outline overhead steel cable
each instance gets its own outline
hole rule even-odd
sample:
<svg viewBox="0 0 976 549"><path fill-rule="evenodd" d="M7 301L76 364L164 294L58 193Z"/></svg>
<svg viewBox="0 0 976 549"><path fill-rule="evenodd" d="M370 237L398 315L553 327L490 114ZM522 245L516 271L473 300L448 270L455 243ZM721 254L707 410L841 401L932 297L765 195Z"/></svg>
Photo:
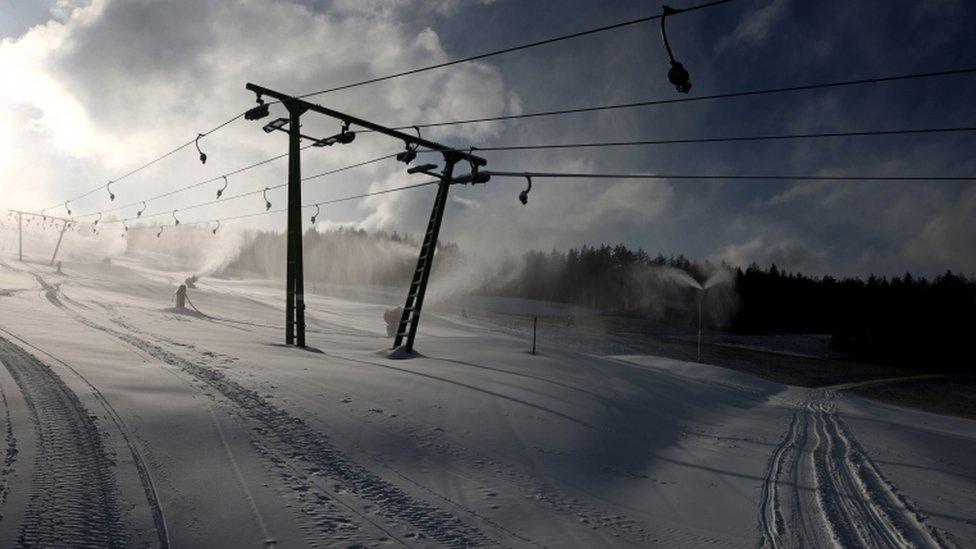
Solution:
<svg viewBox="0 0 976 549"><path fill-rule="evenodd" d="M862 130L842 132L802 133L700 138L679 138L652 140L551 144L537 144L485 147L478 147L478 151L507 151L613 147L688 144L749 142L852 137L906 135L945 133L963 133L976 131L976 126L965 126L961 127L900 129L886 130ZM154 200L174 195L262 165L287 156L285 153L232 171L222 175L189 185L143 200L134 202L111 209L76 215L75 218L83 218L116 211L145 204ZM303 178L302 182L392 158L397 154L391 154ZM263 189L215 200L193 206L208 205L258 193ZM266 188L270 190L285 187L285 183ZM417 152L434 152L427 150L421 150ZM308 148L314 145L307 145L302 148ZM147 215L151 217L159 213Z"/></svg>
<svg viewBox="0 0 976 549"><path fill-rule="evenodd" d="M397 187L334 199L303 205L302 209L311 208L317 206L339 203L349 201L396 192L440 184L441 180L431 180L425 182ZM263 211L226 217L189 222L181 221L179 225L196 225L207 224L220 221L226 221L285 212L288 208L280 208ZM173 227L175 223L156 225L143 224L130 226L130 230L140 228L146 228ZM188 210L205 204L198 204L185 207L178 211ZM106 224L121 223L122 219L102 222ZM153 214L153 216L172 214L171 210L160 213ZM264 189L246 194L255 194L263 191Z"/></svg>
<svg viewBox="0 0 976 549"><path fill-rule="evenodd" d="M945 133L959 133L976 131L976 125L962 127L902 129L892 130L866 130L839 132L758 135L705 138L679 138L669 139L581 143L514 145L510 146L478 147L478 151L509 151L632 146L734 142L767 141L803 139L903 135ZM241 173L287 156L287 152L237 169L230 172L148 198L109 209L75 215L74 218L79 219L105 213L109 213L141 205L211 183L219 181L225 177ZM303 178L303 181L333 174L395 157L395 153ZM278 189L286 184L279 184L268 189ZM242 195L220 199L231 200ZM306 149L314 145L307 145L302 148ZM432 152L424 149L417 152ZM216 203L221 200L216 200L208 203Z"/></svg>
<svg viewBox="0 0 976 549"><path fill-rule="evenodd" d="M506 115L502 115L397 126L392 129L405 130L413 128L429 128L469 124L553 116L642 107L765 95L881 83L918 79L933 78L976 73L976 67L921 73L917 73L810 84L720 93L708 95L678 97L674 98L572 108ZM370 130L358 130L357 133L365 133Z"/></svg>
<svg viewBox="0 0 976 549"><path fill-rule="evenodd" d="M916 176L836 175L763 174L710 174L692 175L686 174L582 173L541 172L529 171L516 172L500 171L483 171L482 173L492 177L537 178L594 179L649 179L700 180L734 180L825 181L971 181L976 180L976 175L968 176L938 176L927 175Z"/></svg>
<svg viewBox="0 0 976 549"><path fill-rule="evenodd" d="M183 211L230 201L262 193L269 190L275 190L287 186L287 182L275 185L253 190L205 202L190 205L179 208L175 211ZM311 175L301 178L303 182L331 175L375 163L395 157L397 154L391 154ZM139 216L143 219L164 215L170 215L174 210L167 210ZM121 223L123 221L132 219L119 219L101 222L105 224ZM84 214L85 217L109 212L108 211ZM219 177L206 182L211 182L221 179ZM141 205L143 201L139 201L135 205ZM172 192L161 196L169 196ZM144 202L148 202L154 199L148 199Z"/></svg>
<svg viewBox="0 0 976 549"><path fill-rule="evenodd" d="M111 180L109 184L118 183L126 178L147 168L193 144L201 137L205 137L229 125L243 116L243 113L240 113L194 138L143 164L118 177ZM42 212L59 207L68 202L74 202L106 188L108 184L104 184L93 188L81 194L62 202L52 205L41 210Z"/></svg>
<svg viewBox="0 0 976 549"><path fill-rule="evenodd" d="M90 217L102 213L109 213L146 204L155 200L174 195L207 184L219 181L226 176L235 175L281 158L288 157L288 152L232 171L225 174L189 185L149 198L110 209L76 215L74 218ZM326 176L390 159L395 157L396 153L353 164L301 178L306 181ZM255 191L221 198L205 203L210 204L233 200L244 196L248 196L262 192L264 188ZM139 217L152 217L164 214L169 214L170 210L144 215ZM286 186L286 182L266 188L272 190ZM303 149L308 148L315 145L306 145Z"/></svg>
<svg viewBox="0 0 976 549"><path fill-rule="evenodd" d="M358 199L381 195L400 191L435 185L441 183L441 180L433 180L425 182L393 188L350 196L318 202L302 206L303 209L311 207L338 203Z"/></svg>
<svg viewBox="0 0 976 549"><path fill-rule="evenodd" d="M976 131L976 126L963 126L964 127L928 128L883 130L862 130L842 132L801 133L789 134L775 134L740 136L696 138L675 138L667 139L553 144L536 144L478 147L474 149L480 152L491 151L506 151L587 148L658 145L746 142L790 140L801 139L817 139L854 137L907 135L945 133L963 133ZM418 151L424 153L437 152L425 149Z"/></svg>
<svg viewBox="0 0 976 549"><path fill-rule="evenodd" d="M510 47L495 50L467 57L369 79L300 95L295 97L304 98L353 88L446 67L549 44L626 27L662 18L662 14L657 14L573 33ZM242 117L246 111L243 111L194 138L122 175L109 182L116 183L158 162L195 143L201 137L205 137L229 125ZM737 0L716 0L709 2L676 10L671 16L694 11L732 2ZM107 187L107 185L99 185L77 196L42 209L42 213L48 210L61 206L67 202L77 201ZM279 100L267 104L279 103Z"/></svg>
<svg viewBox="0 0 976 549"><path fill-rule="evenodd" d="M939 175L816 175L794 174L659 174L637 173L600 173L521 171L485 171L481 173L494 177L530 178L583 179L689 180L744 180L767 181L883 181L902 182L937 181L976 181L976 175L965 176ZM301 205L303 209L355 200L375 196L440 184L440 180L435 180L365 193ZM281 208L247 214L190 222L181 222L180 225L195 225L251 217L268 214L285 212L287 208ZM187 206L175 211L188 210L215 203L215 201ZM176 224L150 225L135 225L129 228L171 226ZM262 189L235 196L234 198L253 195L264 191ZM149 217L172 214L173 210L153 214ZM102 221L103 224L120 223L124 220Z"/></svg>
<svg viewBox="0 0 976 549"><path fill-rule="evenodd" d="M622 28L660 19L663 14L658 14L639 18L537 41L495 50L479 54L400 72L303 94L295 97L304 98L339 91L438 69L523 50ZM713 7L735 1L737 0L717 0L676 10L668 17Z"/></svg>
<svg viewBox="0 0 976 549"><path fill-rule="evenodd" d="M112 208L73 216L73 217L78 218L90 217L99 213L108 213L142 205L146 203L193 189L203 185L219 181L225 177L238 174L288 156L288 152L275 156L226 173L222 175L218 176L172 190L165 193Z"/></svg>

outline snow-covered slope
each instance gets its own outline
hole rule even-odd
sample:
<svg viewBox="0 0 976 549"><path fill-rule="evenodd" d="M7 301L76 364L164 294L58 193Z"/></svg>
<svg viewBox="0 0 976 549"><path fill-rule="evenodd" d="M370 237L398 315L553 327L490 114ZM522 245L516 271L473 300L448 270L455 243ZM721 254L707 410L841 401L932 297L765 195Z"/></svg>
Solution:
<svg viewBox="0 0 976 549"><path fill-rule="evenodd" d="M812 546L976 545L976 423L883 406L826 390L792 388L724 369L647 356L594 357L545 347L534 357L525 342L456 316L425 314L417 344L420 357L389 359L382 314L386 306L307 295L310 350L283 347L282 288L260 280L203 279L189 297L206 316L171 310L174 287L188 274L128 259L111 265L66 263L62 275L45 265L6 260L0 266L0 382L3 393L0 494L0 545L24 540L41 544L83 544L124 536L125 542L190 546L259 546L272 539L282 546L345 546L354 545L564 547L635 546Z"/></svg>

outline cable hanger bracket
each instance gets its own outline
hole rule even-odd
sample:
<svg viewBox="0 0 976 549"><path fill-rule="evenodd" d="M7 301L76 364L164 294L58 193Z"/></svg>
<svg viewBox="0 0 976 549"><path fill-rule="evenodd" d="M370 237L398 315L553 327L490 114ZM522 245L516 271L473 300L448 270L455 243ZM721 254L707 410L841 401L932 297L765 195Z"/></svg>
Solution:
<svg viewBox="0 0 976 549"><path fill-rule="evenodd" d="M522 191L519 195L519 199L523 205L527 205L529 192L531 191L532 187L532 176L528 175L525 176L527 183L527 188Z"/></svg>
<svg viewBox="0 0 976 549"><path fill-rule="evenodd" d="M200 132L194 141L194 143L196 148L199 154L199 158L202 164L206 164L207 159L207 155L201 149L199 145L199 140L207 135Z"/></svg>
<svg viewBox="0 0 976 549"><path fill-rule="evenodd" d="M692 86L689 73L682 64L675 59L666 33L666 20L668 15L673 15L682 12L665 4L662 9L662 15L660 18L662 39L668 55L671 67L667 74L668 81L673 85L679 93L687 93L691 90Z"/></svg>
<svg viewBox="0 0 976 549"><path fill-rule="evenodd" d="M223 180L223 186L219 189L216 192L216 198L219 199L221 198L224 191L228 187L229 183L228 177L226 176L221 176Z"/></svg>

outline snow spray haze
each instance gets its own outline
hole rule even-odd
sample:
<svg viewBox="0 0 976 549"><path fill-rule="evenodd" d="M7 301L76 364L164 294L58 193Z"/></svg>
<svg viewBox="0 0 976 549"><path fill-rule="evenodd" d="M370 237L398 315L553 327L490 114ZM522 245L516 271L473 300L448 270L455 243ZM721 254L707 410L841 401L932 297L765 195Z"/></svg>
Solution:
<svg viewBox="0 0 976 549"><path fill-rule="evenodd" d="M733 271L724 266L716 267L708 276L704 282L700 282L689 273L681 269L666 265L648 265L635 268L631 275L635 282L641 285L641 291L638 307L644 315L659 321L665 317L668 309L681 308L692 311L696 308L698 299L703 298L703 312L708 326L718 327L727 325L729 319L738 307L738 299L735 292Z"/></svg>
<svg viewBox="0 0 976 549"><path fill-rule="evenodd" d="M676 284L685 286L700 290L704 289L703 285L686 272L682 270L672 267L663 266L661 267L652 267L652 273L659 274L661 278Z"/></svg>
<svg viewBox="0 0 976 549"><path fill-rule="evenodd" d="M207 276L220 272L239 255L248 237L244 230L228 225L215 232L208 228L198 226L178 227L142 227L129 230L125 238L125 247L124 254L161 270L181 271L202 276Z"/></svg>
<svg viewBox="0 0 976 549"><path fill-rule="evenodd" d="M66 261L97 262L123 252L127 246L121 237L122 231L121 226L110 217L105 217L97 226L90 223L72 225L62 234L63 220L33 216L24 216L21 227L16 216L11 217L5 211L0 222L0 255L9 258L17 258L22 247L24 260L32 262L49 262L58 248L57 259Z"/></svg>

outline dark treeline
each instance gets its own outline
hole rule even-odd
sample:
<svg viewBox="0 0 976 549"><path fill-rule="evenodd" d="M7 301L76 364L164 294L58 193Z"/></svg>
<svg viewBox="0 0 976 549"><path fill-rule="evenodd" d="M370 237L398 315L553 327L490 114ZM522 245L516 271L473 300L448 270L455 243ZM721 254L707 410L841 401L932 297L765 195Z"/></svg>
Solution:
<svg viewBox="0 0 976 549"><path fill-rule="evenodd" d="M604 246L575 248L566 252L554 251L548 252L530 251L523 256L521 265L509 265L503 270L518 273L495 284L487 283L483 291L489 294L571 303L610 313L633 315L656 315L669 308L685 309L688 297L694 298L693 289L682 283L680 274L685 273L700 282L722 267L707 262L699 264L681 256L666 258L660 255L652 257L642 249L634 251L622 245Z"/></svg>
<svg viewBox="0 0 976 549"><path fill-rule="evenodd" d="M496 266L494 272L484 272L466 290L483 294L571 303L609 314L648 318L692 329L697 321L698 288L707 286L703 319L707 328L743 334L829 334L834 348L871 361L942 370L961 370L963 351L976 334L976 279L948 272L931 279L911 276L854 278L814 277L754 264L745 269L677 257L652 256L641 249L604 245L549 252L532 251ZM309 231L305 236L305 270L307 279L345 284L367 284L406 287L414 271L419 245L408 236L349 229L321 232ZM284 235L272 233L253 233L230 268L283 277L285 258ZM454 244L439 245L435 271L445 275L465 265L464 253Z"/></svg>
<svg viewBox="0 0 976 549"><path fill-rule="evenodd" d="M966 348L970 347L976 328L976 280L947 271L931 280L907 274L889 279L872 275L865 280L860 278L809 277L779 270L775 265L765 269L753 265L744 271L737 269L735 289L741 305L733 318L732 329L747 333L766 332L821 333L831 334L834 347L871 361L904 365L929 370L972 371L963 367Z"/></svg>
<svg viewBox="0 0 976 549"><path fill-rule="evenodd" d="M911 276L854 278L814 277L786 272L771 264L767 269L754 264L744 269L675 257L651 256L644 251L605 245L545 253L534 251L523 255L521 268L498 284L486 284L482 291L492 294L573 303L613 314L647 316L673 322L692 323L697 318L696 303L699 291L682 280L685 272L702 286L724 273L727 280L710 288L706 294L705 325L743 334L795 333L832 335L833 347L867 360L931 369L962 370L963 349L969 346L976 332L976 279L947 272L932 279Z"/></svg>

